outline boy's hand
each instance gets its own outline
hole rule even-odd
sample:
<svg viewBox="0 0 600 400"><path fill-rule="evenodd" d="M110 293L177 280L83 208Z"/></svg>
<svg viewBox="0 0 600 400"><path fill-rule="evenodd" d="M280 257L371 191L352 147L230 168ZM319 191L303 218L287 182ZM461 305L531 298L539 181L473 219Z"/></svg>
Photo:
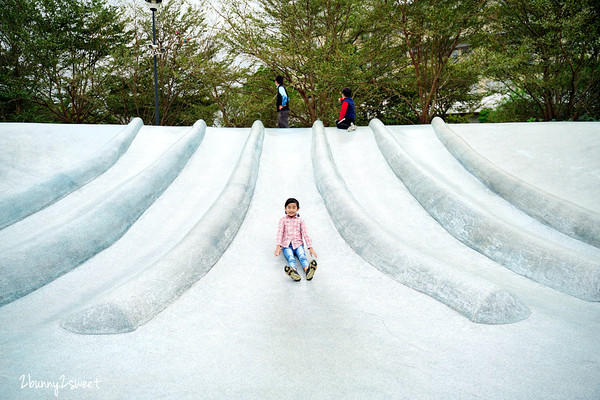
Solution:
<svg viewBox="0 0 600 400"><path fill-rule="evenodd" d="M279 256L281 253L281 246L278 245L276 248L274 255L275 253L275 256Z"/></svg>
<svg viewBox="0 0 600 400"><path fill-rule="evenodd" d="M317 258L317 253L312 249L314 248L309 248L308 251L309 249L309 253L312 257Z"/></svg>

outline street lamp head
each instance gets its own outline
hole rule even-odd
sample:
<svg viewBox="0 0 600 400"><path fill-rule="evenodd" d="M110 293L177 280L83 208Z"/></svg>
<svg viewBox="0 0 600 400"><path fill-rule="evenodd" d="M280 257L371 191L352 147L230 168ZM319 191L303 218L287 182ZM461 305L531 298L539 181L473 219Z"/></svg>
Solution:
<svg viewBox="0 0 600 400"><path fill-rule="evenodd" d="M145 0L147 5L149 6L150 10L155 11L159 10L158 9L158 7L162 2L162 0Z"/></svg>

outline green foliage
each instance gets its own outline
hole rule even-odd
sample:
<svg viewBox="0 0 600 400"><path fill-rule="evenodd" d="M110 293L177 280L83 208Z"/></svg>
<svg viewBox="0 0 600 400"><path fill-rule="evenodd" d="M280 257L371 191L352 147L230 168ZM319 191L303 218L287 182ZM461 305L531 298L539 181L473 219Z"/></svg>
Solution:
<svg viewBox="0 0 600 400"><path fill-rule="evenodd" d="M0 121L27 121L37 115L35 105L32 101L34 84L32 64L28 61L28 39L29 35L28 28L28 16L33 12L32 7L33 3L25 0L5 0L0 8Z"/></svg>
<svg viewBox="0 0 600 400"><path fill-rule="evenodd" d="M533 100L524 96L520 96L512 95L498 106L495 113L495 122L520 122L534 120L543 120L543 116L540 112Z"/></svg>
<svg viewBox="0 0 600 400"><path fill-rule="evenodd" d="M258 105L274 108L275 86L273 82L275 75L282 75L290 97L291 125L308 126L319 118L327 125L333 125L339 111L338 99L342 88L348 86L359 96L365 83L359 72L365 69L357 44L358 36L353 22L359 15L360 4L358 0L309 0L301 2L296 0L260 0L250 3L235 0L226 2L221 15L224 21L223 38L233 53L245 56L255 71L259 66L270 72L268 79L261 78L264 86L253 93L241 89L240 96L248 100L244 102L251 109ZM250 72L243 89L260 82ZM262 121L269 127L275 120ZM260 100L254 97L261 93Z"/></svg>
<svg viewBox="0 0 600 400"><path fill-rule="evenodd" d="M357 118L356 121L358 125L367 125L372 118L377 118L387 125L418 124L419 120L408 104L403 99L407 96L398 95L388 90L378 88L378 90L371 90L370 95L359 104L355 102ZM400 93L406 93L399 87L395 89Z"/></svg>
<svg viewBox="0 0 600 400"><path fill-rule="evenodd" d="M468 103L476 102L479 96L472 91L479 78L478 60L471 47L471 53L463 51L462 45L470 42L479 32L484 23L482 16L487 2L483 0L442 0L402 1L389 2L384 0L373 0L372 15L376 30L367 45L371 48L372 58L379 67L383 69L374 83L406 104L420 123L429 123L435 115L445 114L450 107L457 102Z"/></svg>
<svg viewBox="0 0 600 400"><path fill-rule="evenodd" d="M227 109L222 110L223 121L225 126L234 126L243 127L251 126L257 120L261 120L266 127L275 127L277 118L275 95L274 73L267 68L259 67L255 73L242 69L238 74L238 78L242 83L234 87L227 87L223 94L227 96ZM297 95L288 87L288 95L293 99L298 99ZM290 119L291 126L295 125L293 119Z"/></svg>
<svg viewBox="0 0 600 400"><path fill-rule="evenodd" d="M536 107L534 101L528 97L526 93L520 92L518 93L511 93L499 103L496 109L485 108L480 111L478 118L479 122L484 123L517 122L534 121L543 120L542 115Z"/></svg>
<svg viewBox="0 0 600 400"><path fill-rule="evenodd" d="M458 114L448 114L445 119L445 122L450 123L469 123L471 119L474 116L471 114L466 114L462 115Z"/></svg>
<svg viewBox="0 0 600 400"><path fill-rule="evenodd" d="M213 124L218 107L212 96L211 89L215 84L215 77L220 75L215 71L222 67L215 60L218 48L213 37L207 34L207 26L204 20L204 16L197 7L189 5L183 0L172 0L164 3L156 14L156 42L164 51L157 59L159 98L159 112L161 125L192 125L197 119L203 119L209 124ZM126 11L131 22L128 25L133 40L128 47L115 54L109 83L110 93L105 99L105 105L114 119L122 123L134 116L140 116L146 124L153 124L155 120L154 77L154 58L147 46L152 43L152 22L151 13L146 6L132 4Z"/></svg>
<svg viewBox="0 0 600 400"><path fill-rule="evenodd" d="M483 108L480 112L478 118L479 123L484 123L495 122L495 113L492 109L488 108Z"/></svg>
<svg viewBox="0 0 600 400"><path fill-rule="evenodd" d="M375 116L387 124L428 123L436 115L446 115L450 109L467 113L476 108L483 95L498 92L508 96L495 110L483 109L478 116L480 122L544 120L600 120L600 6L594 0L419 0L302 0L225 0L220 13L222 23L213 29L206 22L201 5L191 5L187 0L165 0L156 15L157 43L166 51L157 59L161 125L191 125L200 117L210 125L249 126L259 118L268 128L276 124L274 76L282 74L291 99L291 126L309 126L317 119L332 127L339 114L339 98L342 87L353 89L358 124L365 125ZM152 41L152 14L142 2L129 2L119 7L95 0L4 0L0 12L0 121L24 121L90 123L126 123L138 115L148 124L155 123L153 58L146 46ZM486 93L475 86L484 79L500 83ZM462 116L448 115L447 121L466 121Z"/></svg>
<svg viewBox="0 0 600 400"><path fill-rule="evenodd" d="M543 115L537 107L535 101L522 91L518 91L509 94L498 106L493 113L493 119L489 122L521 122L535 120L543 120Z"/></svg>
<svg viewBox="0 0 600 400"><path fill-rule="evenodd" d="M579 119L579 121L592 122L596 122L599 120L587 114L583 114Z"/></svg>
<svg viewBox="0 0 600 400"><path fill-rule="evenodd" d="M106 115L103 111L101 99L104 95L108 67L112 51L125 45L127 38L124 28L125 24L119 18L114 6L105 5L101 2L70 0L48 0L43 2L37 2L30 18L34 21L30 26L30 36L26 42L31 50L29 54L35 78L33 98L35 102L49 111L58 121L71 123L102 122Z"/></svg>
<svg viewBox="0 0 600 400"><path fill-rule="evenodd" d="M590 111L596 115L600 101L600 16L597 2L582 0L537 0L524 2L520 0L503 0L494 2L490 14L489 35L486 36L486 73L492 78L504 83L506 89L522 98L524 105L530 106L526 112L538 114L546 121L554 119L576 119L581 115Z"/></svg>
<svg viewBox="0 0 600 400"><path fill-rule="evenodd" d="M66 0L62 1L52 0L41 2L30 0L6 0L0 8L0 113L3 121L72 122L98 122L102 116L97 112L98 102L102 88L105 63L112 48L123 44L122 25L111 8L87 1Z"/></svg>

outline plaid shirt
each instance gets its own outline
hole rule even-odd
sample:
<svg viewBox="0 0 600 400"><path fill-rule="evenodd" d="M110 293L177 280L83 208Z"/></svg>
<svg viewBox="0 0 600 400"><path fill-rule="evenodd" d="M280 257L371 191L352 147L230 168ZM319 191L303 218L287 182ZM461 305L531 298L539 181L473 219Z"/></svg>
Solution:
<svg viewBox="0 0 600 400"><path fill-rule="evenodd" d="M304 243L307 248L312 248L312 242L308 234L304 220L298 216L290 217L286 215L279 220L277 236L277 245L279 245L283 248L289 247L290 242L294 250Z"/></svg>

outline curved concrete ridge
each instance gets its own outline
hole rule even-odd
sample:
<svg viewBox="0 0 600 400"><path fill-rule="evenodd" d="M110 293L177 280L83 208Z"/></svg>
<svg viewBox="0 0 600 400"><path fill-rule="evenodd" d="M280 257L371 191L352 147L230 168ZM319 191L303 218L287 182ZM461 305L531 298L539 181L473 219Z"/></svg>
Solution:
<svg viewBox="0 0 600 400"><path fill-rule="evenodd" d="M206 128L205 122L199 119L187 133L168 149L151 165L116 188L94 208L56 229L43 232L24 243L11 248L0 255L0 306L22 297L62 275L108 247L122 236L129 228L162 193L178 175L203 140Z"/></svg>
<svg viewBox="0 0 600 400"><path fill-rule="evenodd" d="M353 197L336 167L324 131L324 125L318 120L313 126L312 158L316 184L331 217L340 234L351 247L363 258L371 264L397 281L434 298L465 316L474 322L488 324L503 324L521 321L530 315L530 310L514 295L487 281L465 272L457 270L433 258L412 249L399 240L381 224L372 220Z"/></svg>
<svg viewBox="0 0 600 400"><path fill-rule="evenodd" d="M61 324L64 329L81 334L114 334L132 332L158 314L207 273L219 259L232 242L244 220L252 198L257 178L264 134L264 127L260 121L255 121L238 162L228 182L217 200L183 239L167 254L136 277L110 292L91 306L66 318Z"/></svg>
<svg viewBox="0 0 600 400"><path fill-rule="evenodd" d="M0 199L0 230L40 210L57 201L91 181L105 172L125 153L143 125L141 118L135 118L112 139L99 149L93 156L79 162L73 166L56 173L31 186Z"/></svg>
<svg viewBox="0 0 600 400"><path fill-rule="evenodd" d="M370 124L379 147L391 168L425 209L450 233L465 244L515 272L548 286L587 301L600 301L600 261L554 243L549 242L530 233L518 229L475 205L465 196L452 189L450 185L435 178L422 168L418 164L403 148L379 120L373 119Z"/></svg>
<svg viewBox="0 0 600 400"><path fill-rule="evenodd" d="M464 140L458 135L440 118L436 116L431 124L436 135L454 157L470 172L494 192L504 198L529 215L547 225L565 234L594 246L600 247L600 214L563 199L557 197L520 179L496 166L486 158L477 152Z"/></svg>

